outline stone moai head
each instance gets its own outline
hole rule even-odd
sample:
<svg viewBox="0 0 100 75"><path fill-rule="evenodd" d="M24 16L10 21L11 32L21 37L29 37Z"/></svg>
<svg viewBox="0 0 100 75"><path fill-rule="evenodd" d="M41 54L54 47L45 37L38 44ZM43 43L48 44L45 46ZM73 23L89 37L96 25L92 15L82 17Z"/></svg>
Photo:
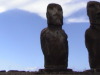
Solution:
<svg viewBox="0 0 100 75"><path fill-rule="evenodd" d="M47 6L47 11L46 15L47 17L47 21L48 25L55 25L60 26L58 25L63 25L63 12L62 7L58 4L52 3Z"/></svg>
<svg viewBox="0 0 100 75"><path fill-rule="evenodd" d="M100 2L94 1L89 1L87 4L87 14L89 17L89 18L91 25L96 24L94 25L100 24Z"/></svg>

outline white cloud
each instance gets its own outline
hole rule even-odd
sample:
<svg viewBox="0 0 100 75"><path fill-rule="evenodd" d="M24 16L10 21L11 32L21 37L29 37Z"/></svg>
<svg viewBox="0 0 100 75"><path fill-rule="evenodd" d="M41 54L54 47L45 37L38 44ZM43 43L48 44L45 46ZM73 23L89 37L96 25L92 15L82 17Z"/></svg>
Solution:
<svg viewBox="0 0 100 75"><path fill-rule="evenodd" d="M67 23L76 23L85 22L89 22L89 20L84 17L78 17L76 18L69 18L64 21Z"/></svg>
<svg viewBox="0 0 100 75"><path fill-rule="evenodd" d="M8 0L10 1L6 0L0 0L0 10L1 8L0 12L4 12L4 11L16 8L24 10L31 12L36 13L42 17L45 17L46 9L48 4L51 3L56 3L60 4L63 8L64 14L64 16L68 16L75 12L76 11L77 11L85 6L87 4L84 2L76 2L78 3L74 2L78 0L73 0L75 1L71 0L34 0L36 1L30 0Z"/></svg>
<svg viewBox="0 0 100 75"><path fill-rule="evenodd" d="M8 0L10 1L6 0L0 0L0 8L1 6L6 8L6 10L8 10L20 7L22 5L28 2L28 0Z"/></svg>
<svg viewBox="0 0 100 75"><path fill-rule="evenodd" d="M0 13L6 12L8 10L15 9L15 8L27 11L34 13L35 13L43 18L46 18L46 9L48 4L51 3L57 3L61 5L63 9L64 15L64 17L67 17L71 15L81 9L86 7L86 5L87 1L91 1L89 0L73 0L75 1L71 0L8 0L10 1L6 0L0 0ZM73 19L70 21L74 20L75 22L75 19ZM98 0L97 0L95 1L100 1Z"/></svg>
<svg viewBox="0 0 100 75"><path fill-rule="evenodd" d="M62 0L37 0L37 1L26 5L21 7L21 8L18 9L26 10L27 11L36 13L44 18L46 18L45 14L46 16L46 9L48 4L51 3L57 3L62 5L62 6L66 3L68 3L72 0L66 0L68 1Z"/></svg>
<svg viewBox="0 0 100 75"><path fill-rule="evenodd" d="M45 16L46 13L46 9L48 4L51 3L57 3L61 5L63 9L64 15L64 17L66 17L79 10L80 9L85 7L86 5L86 3L84 2L79 2L75 3L71 0L66 0L68 1L62 0L39 0L35 2L24 6L18 9L20 9L28 11L36 13L44 18L46 18L46 14Z"/></svg>
<svg viewBox="0 0 100 75"><path fill-rule="evenodd" d="M86 7L86 3L84 2L79 2L75 3L71 3L64 5L63 6L64 16L67 17L74 13L75 12L81 9Z"/></svg>
<svg viewBox="0 0 100 75"><path fill-rule="evenodd" d="M6 10L6 8L2 6L0 6L0 13L7 11Z"/></svg>

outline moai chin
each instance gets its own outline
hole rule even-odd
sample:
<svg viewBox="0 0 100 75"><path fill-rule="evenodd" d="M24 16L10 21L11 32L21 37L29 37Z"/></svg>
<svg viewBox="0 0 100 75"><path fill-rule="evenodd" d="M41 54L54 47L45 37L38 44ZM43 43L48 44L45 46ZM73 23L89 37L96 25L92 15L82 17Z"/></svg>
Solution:
<svg viewBox="0 0 100 75"><path fill-rule="evenodd" d="M63 12L62 7L58 4L52 3L47 6L47 11L46 15L47 17L47 21L48 27L42 30L41 33L40 40L41 38L41 45L42 51L44 55L44 61L45 59L44 63L45 63L44 65L45 69L52 70L62 70L67 69L68 63L68 44L67 37L68 39L67 35L62 28L63 22Z"/></svg>
<svg viewBox="0 0 100 75"><path fill-rule="evenodd" d="M89 60L90 68L92 69L99 70L100 72L100 3L96 1L89 1L87 4L87 14L89 18L90 22L90 27L86 30L85 35L85 41L86 47L88 51L89 56Z"/></svg>

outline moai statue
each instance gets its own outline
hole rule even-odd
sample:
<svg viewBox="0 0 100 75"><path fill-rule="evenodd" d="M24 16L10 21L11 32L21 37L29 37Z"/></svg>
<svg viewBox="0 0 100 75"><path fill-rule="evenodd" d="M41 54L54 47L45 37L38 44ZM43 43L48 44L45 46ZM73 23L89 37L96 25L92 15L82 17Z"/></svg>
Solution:
<svg viewBox="0 0 100 75"><path fill-rule="evenodd" d="M100 3L96 1L89 1L87 4L87 14L89 17L90 23L90 27L86 30L85 35L85 41L86 47L88 51L89 57L89 61L90 67L91 69L100 71Z"/></svg>
<svg viewBox="0 0 100 75"><path fill-rule="evenodd" d="M41 38L41 45L42 51L44 55L44 61L45 59L44 64L45 62L44 66L47 71L47 69L50 70L63 70L67 69L68 63L68 44L67 37L68 39L67 35L62 28L63 22L63 12L62 7L58 4L52 3L48 5L47 8L47 12L46 14L48 27L42 30L40 40Z"/></svg>

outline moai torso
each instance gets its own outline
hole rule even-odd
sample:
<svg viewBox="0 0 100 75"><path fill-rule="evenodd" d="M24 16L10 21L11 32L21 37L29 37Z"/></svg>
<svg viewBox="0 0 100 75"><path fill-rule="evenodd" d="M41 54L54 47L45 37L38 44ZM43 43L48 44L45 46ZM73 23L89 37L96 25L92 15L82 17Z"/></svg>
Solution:
<svg viewBox="0 0 100 75"><path fill-rule="evenodd" d="M53 29L45 28L41 33L41 42L42 50L44 55L45 61L45 68L52 69L66 69L67 67L68 62L67 64L68 61L68 45L67 36L63 30L61 29Z"/></svg>

